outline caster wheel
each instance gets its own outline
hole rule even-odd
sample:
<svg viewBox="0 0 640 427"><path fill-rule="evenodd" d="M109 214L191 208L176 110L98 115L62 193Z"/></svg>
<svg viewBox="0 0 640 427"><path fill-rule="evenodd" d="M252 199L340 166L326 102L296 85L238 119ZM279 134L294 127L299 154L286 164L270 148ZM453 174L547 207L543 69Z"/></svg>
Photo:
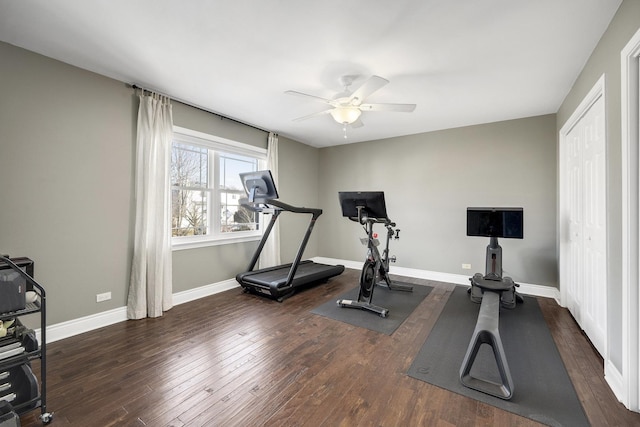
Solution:
<svg viewBox="0 0 640 427"><path fill-rule="evenodd" d="M53 413L43 413L40 417L43 424L48 424L52 421L53 417Z"/></svg>

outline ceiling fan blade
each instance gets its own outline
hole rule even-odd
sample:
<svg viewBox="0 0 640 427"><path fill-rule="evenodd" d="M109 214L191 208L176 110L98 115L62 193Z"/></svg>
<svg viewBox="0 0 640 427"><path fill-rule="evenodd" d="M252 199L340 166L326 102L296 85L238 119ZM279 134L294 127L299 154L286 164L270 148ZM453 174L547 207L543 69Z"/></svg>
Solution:
<svg viewBox="0 0 640 427"><path fill-rule="evenodd" d="M287 94L301 97L308 98L318 101L330 104L332 101L328 99L313 95L291 90L288 90L283 93Z"/></svg>
<svg viewBox="0 0 640 427"><path fill-rule="evenodd" d="M293 121L301 121L309 119L315 117L325 115L330 113L333 109L328 109L323 111L322 111L308 115L293 119Z"/></svg>
<svg viewBox="0 0 640 427"><path fill-rule="evenodd" d="M384 86L389 83L389 81L381 77L374 75L366 81L357 89L353 92L349 98L350 102L354 105L359 105L370 95Z"/></svg>
<svg viewBox="0 0 640 427"><path fill-rule="evenodd" d="M363 111L376 111L399 112L411 112L415 110L417 104L405 104L383 103L379 103L377 104L363 104L358 107Z"/></svg>

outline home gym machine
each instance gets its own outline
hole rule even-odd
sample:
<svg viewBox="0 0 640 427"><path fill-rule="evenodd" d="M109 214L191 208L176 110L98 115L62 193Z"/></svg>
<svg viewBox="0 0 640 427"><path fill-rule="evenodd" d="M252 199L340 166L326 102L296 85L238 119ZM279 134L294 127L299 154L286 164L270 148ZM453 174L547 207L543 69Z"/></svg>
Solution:
<svg viewBox="0 0 640 427"><path fill-rule="evenodd" d="M385 205L384 192L339 192L339 199L343 216L362 225L368 237L359 239L367 248L367 256L361 272L359 284L360 288L357 301L343 299L336 301L340 307L361 309L373 312L384 318L388 315L389 310L372 303L374 289L376 285L385 286L392 290L412 292L414 287L392 282L389 277L389 262L396 262L395 256L389 258L389 243L391 238L398 239L400 230L396 228L396 224L388 218ZM380 243L377 237L377 233L373 233L373 226L377 223L383 224L386 229L386 246L381 256L377 247Z"/></svg>
<svg viewBox="0 0 640 427"><path fill-rule="evenodd" d="M240 204L250 210L273 215L251 260L247 271L237 275L236 279L240 284L245 292L271 297L280 302L292 295L300 287L314 283L326 281L330 278L341 274L344 270L344 265L329 265L317 263L310 260L301 261L305 249L317 219L322 213L321 209L308 208L291 206L278 200L278 194L270 170L259 171L239 174L248 197L240 200ZM298 214L310 214L312 218L293 262L289 264L254 270L266 242L277 220L282 212L290 212Z"/></svg>
<svg viewBox="0 0 640 427"><path fill-rule="evenodd" d="M502 277L502 249L498 243L498 237L523 239L523 208L467 208L467 235L490 237L490 242L486 249L486 265L485 276L477 272L471 279L470 297L473 302L481 303L477 322L460 370L460 380L464 386L507 400L512 397L514 388L512 379L499 332L499 316L500 306L510 309L515 308L517 302L523 302L522 298L516 291L517 284L509 277ZM501 383L473 376L470 371L482 344L487 344L492 348Z"/></svg>

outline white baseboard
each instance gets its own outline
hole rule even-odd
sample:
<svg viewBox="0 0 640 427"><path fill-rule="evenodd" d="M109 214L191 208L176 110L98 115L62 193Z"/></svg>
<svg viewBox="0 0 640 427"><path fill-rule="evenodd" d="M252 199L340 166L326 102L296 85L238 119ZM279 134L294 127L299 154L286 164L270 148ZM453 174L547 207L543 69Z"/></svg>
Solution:
<svg viewBox="0 0 640 427"><path fill-rule="evenodd" d="M469 279L472 275L462 275L458 274L437 272L410 268L391 266L390 273L402 276L421 279L451 283L459 285L470 286ZM553 287L517 282L520 286L517 291L522 294L550 298L552 298L559 302L560 294L558 289ZM347 268L359 270L362 268L363 261L354 261L320 257L314 257L312 260L319 263L344 265Z"/></svg>
<svg viewBox="0 0 640 427"><path fill-rule="evenodd" d="M618 401L623 402L622 397L624 396L623 387L624 382L622 374L610 361L606 361L605 366L605 380L611 389L618 400Z"/></svg>
<svg viewBox="0 0 640 427"><path fill-rule="evenodd" d="M47 343L53 342L127 320L126 306L72 320L52 325L47 328ZM173 294L173 302L175 306L192 301L238 287L240 286L233 278L223 281L180 292ZM392 266L389 271L393 274L415 278L438 281L469 286L469 276L463 275ZM559 292L557 288L531 284L520 283L519 292L523 294L559 299ZM360 270L363 262L320 257L313 257L314 262L330 264L341 264L350 269ZM41 341L40 329L36 329L36 334L39 341Z"/></svg>
<svg viewBox="0 0 640 427"><path fill-rule="evenodd" d="M178 305L192 301L238 287L240 286L235 279L229 279L224 281L211 284L173 294L173 301L174 305Z"/></svg>
<svg viewBox="0 0 640 427"><path fill-rule="evenodd" d="M126 307L117 308L76 319L55 324L47 327L47 343L49 343L60 340L99 328L107 326L127 320ZM36 334L38 341L41 341L41 330L36 328Z"/></svg>
<svg viewBox="0 0 640 427"><path fill-rule="evenodd" d="M56 324L47 327L47 343L50 343L117 323L127 321L126 306L124 306L103 312ZM224 281L180 292L173 294L173 305L178 305L221 292L240 286L234 279L229 279ZM41 342L41 331L39 328L35 330L38 341Z"/></svg>

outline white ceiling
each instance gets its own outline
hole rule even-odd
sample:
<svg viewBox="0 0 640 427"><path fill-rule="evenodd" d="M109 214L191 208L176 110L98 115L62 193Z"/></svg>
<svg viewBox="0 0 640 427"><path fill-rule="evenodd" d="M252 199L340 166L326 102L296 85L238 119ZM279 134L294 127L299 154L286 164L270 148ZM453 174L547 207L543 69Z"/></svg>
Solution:
<svg viewBox="0 0 640 427"><path fill-rule="evenodd" d="M124 82L149 88L216 113L319 147L370 140L558 112L560 105L613 16L622 0L244 0L240 1L202 0L0 0L0 40ZM342 91L339 80L342 75L359 75L352 88L374 74L388 79L390 83L370 96L367 102L414 103L418 106L413 113L366 112L361 116L365 126L347 131L348 139L344 140L342 127L327 115L295 123L292 119L326 109L321 102L284 94L289 89L329 98Z"/></svg>

